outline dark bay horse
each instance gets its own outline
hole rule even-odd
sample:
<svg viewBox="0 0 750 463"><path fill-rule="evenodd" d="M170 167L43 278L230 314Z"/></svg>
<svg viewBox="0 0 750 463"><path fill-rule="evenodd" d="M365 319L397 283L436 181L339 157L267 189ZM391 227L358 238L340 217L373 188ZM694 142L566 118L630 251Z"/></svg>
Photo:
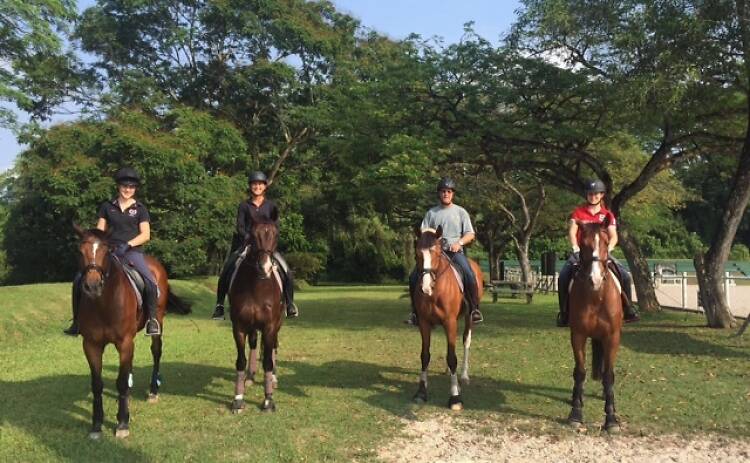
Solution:
<svg viewBox="0 0 750 463"><path fill-rule="evenodd" d="M231 408L234 413L240 413L244 408L244 395L247 379L249 384L255 372L257 333L260 332L263 346L264 389L265 397L260 409L267 412L275 411L273 392L277 383L275 373L275 351L278 344L278 336L283 320L281 284L273 270L273 257L278 241L278 229L275 223L279 212L274 208L271 213L270 220L256 219L246 242L249 247L247 255L238 268L229 292L230 313L237 352L236 369L235 396ZM249 337L250 344L250 366L246 372L247 363L246 348Z"/></svg>
<svg viewBox="0 0 750 463"><path fill-rule="evenodd" d="M138 308L137 296L121 266L116 264L112 255L107 233L96 229L85 230L74 224L74 229L79 238L79 263L82 274L78 320L83 342L83 349L90 367L93 398L92 426L89 436L93 439L100 438L104 415L102 403L103 383L101 374L103 351L108 344L114 344L119 353L119 371L117 380L118 404L116 436L122 438L129 436L129 392L133 382L132 369L135 335L145 326L147 315L144 310ZM147 256L146 260L157 281L159 289L157 316L160 326L164 326L163 321L169 300L179 313L188 313L190 309L170 292L165 268L154 258ZM161 380L159 370L162 347L161 335L151 337L151 350L154 364L151 377L148 400L151 404L158 401L158 391Z"/></svg>
<svg viewBox="0 0 750 463"><path fill-rule="evenodd" d="M619 284L615 275L607 266L609 237L605 226L598 224L578 224L582 234L579 241L581 266L571 284L569 300L569 322L571 334L571 344L575 360L574 383L572 398L572 408L568 418L568 423L575 427L581 426L583 422L583 385L586 375L585 362L587 338L592 338L592 378L602 380L605 402L605 417L604 429L609 432L619 432L619 422L615 413L614 392L614 366L620 343L623 320L623 311Z"/></svg>
<svg viewBox="0 0 750 463"><path fill-rule="evenodd" d="M464 355L461 379L466 385L469 381L469 352L471 341L472 323L470 313L464 306L461 288L451 268L450 259L442 250L442 226L436 230L428 229L421 232L417 229L416 260L418 269L421 273L419 287L415 289L414 299L422 342L421 355L421 371L418 390L413 399L420 403L427 401L427 372L430 360L430 347L431 333L434 326L443 325L447 340L447 363L451 377L450 397L448 404L452 410L462 410L463 406L457 374L456 340L460 314L464 315L465 323L463 335ZM483 293L483 274L475 261L469 260L476 277L480 301Z"/></svg>

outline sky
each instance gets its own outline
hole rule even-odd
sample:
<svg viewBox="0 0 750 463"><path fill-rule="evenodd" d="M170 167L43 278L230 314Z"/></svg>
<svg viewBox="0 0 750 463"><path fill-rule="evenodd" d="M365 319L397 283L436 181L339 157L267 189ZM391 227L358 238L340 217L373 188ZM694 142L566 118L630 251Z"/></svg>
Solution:
<svg viewBox="0 0 750 463"><path fill-rule="evenodd" d="M475 31L481 36L495 43L508 31L516 16L515 12L520 6L520 0L332 0L339 10L358 18L362 25L394 39L402 39L415 32L425 38L436 36L442 37L445 44L456 43L462 38L464 23L473 21ZM0 128L0 172L10 169L15 158L24 148L16 143L15 136L8 130ZM78 0L79 9L82 10L94 4L95 0ZM76 118L73 116L55 118L52 124ZM21 115L20 120L26 119Z"/></svg>

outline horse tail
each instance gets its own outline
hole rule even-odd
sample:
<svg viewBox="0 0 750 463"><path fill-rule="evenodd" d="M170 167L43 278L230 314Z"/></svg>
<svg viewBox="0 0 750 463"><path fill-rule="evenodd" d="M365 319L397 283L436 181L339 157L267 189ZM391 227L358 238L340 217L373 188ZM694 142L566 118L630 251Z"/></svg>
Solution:
<svg viewBox="0 0 750 463"><path fill-rule="evenodd" d="M603 346L601 340L592 339L592 375L593 379L597 380L602 379L603 367Z"/></svg>
<svg viewBox="0 0 750 463"><path fill-rule="evenodd" d="M173 293L171 287L170 287L168 291L167 308L167 313L174 313L184 315L191 313L191 305Z"/></svg>

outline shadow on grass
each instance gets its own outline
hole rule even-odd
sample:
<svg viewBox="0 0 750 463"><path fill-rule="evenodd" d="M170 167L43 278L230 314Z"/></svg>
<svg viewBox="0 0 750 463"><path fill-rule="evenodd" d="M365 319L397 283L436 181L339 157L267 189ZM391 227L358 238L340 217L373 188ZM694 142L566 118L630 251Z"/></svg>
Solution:
<svg viewBox="0 0 750 463"><path fill-rule="evenodd" d="M408 416L413 412L414 404L412 398L418 387L418 371L397 367L391 367L365 362L339 360L329 362L319 366L301 362L289 361L283 362L283 368L293 373L280 376L281 389L288 394L303 397L307 396L305 389L311 387L334 388L354 391L357 395L351 400L362 400L369 405L381 409L398 416ZM504 392L510 392L524 396L535 396L561 402L567 406L570 389L521 383L478 376L472 376L470 385L461 387L466 409L510 413L558 422L557 418L532 414L507 407ZM447 409L450 386L449 375L441 373L445 365L433 365L433 372L429 377L429 404ZM404 380L405 376L415 378L412 380ZM363 398L361 391L366 393Z"/></svg>
<svg viewBox="0 0 750 463"><path fill-rule="evenodd" d="M622 341L623 345L636 352L661 355L683 355L706 356L726 358L746 358L747 354L739 350L734 350L718 344L704 341L695 338L684 332L661 329L628 330L623 336ZM686 328L681 326L676 329L683 330Z"/></svg>
<svg viewBox="0 0 750 463"><path fill-rule="evenodd" d="M21 429L29 436L39 436L36 445L46 446L60 459L75 461L153 461L153 456L145 454L113 436L116 420L115 411L109 412L107 401L116 401L116 387L112 378L117 372L117 365L106 365L104 397L106 414L103 429L104 436L97 441L90 441L87 436L91 424L92 400L89 375L57 375L43 377L28 381L10 382L0 381L0 397L5 399L0 414L0 423ZM163 362L161 371L165 379L161 392L167 395L195 397L228 406L230 398L229 391L225 394L214 393L210 386L216 379L233 380L235 374L231 369L184 363ZM131 389L131 402L144 401L151 372L151 365L133 369L136 386ZM138 425L131 425L131 433L139 433ZM152 407L165 406L158 403ZM131 418L134 410L131 404Z"/></svg>

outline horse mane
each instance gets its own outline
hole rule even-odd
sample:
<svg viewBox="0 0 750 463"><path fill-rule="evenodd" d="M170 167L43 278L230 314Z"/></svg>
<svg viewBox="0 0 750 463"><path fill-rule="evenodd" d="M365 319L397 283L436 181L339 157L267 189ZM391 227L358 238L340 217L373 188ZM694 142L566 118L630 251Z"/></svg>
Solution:
<svg viewBox="0 0 750 463"><path fill-rule="evenodd" d="M97 228L90 228L92 229L88 229L83 232L87 235L91 235L103 242L109 244L109 235L108 233Z"/></svg>

